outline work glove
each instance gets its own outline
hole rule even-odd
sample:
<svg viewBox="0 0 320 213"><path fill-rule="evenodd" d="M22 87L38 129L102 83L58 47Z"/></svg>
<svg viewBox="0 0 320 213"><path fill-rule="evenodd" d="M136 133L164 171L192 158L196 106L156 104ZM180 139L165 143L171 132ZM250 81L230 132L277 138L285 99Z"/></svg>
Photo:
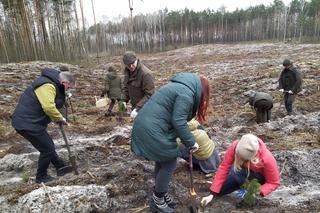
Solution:
<svg viewBox="0 0 320 213"><path fill-rule="evenodd" d="M135 118L138 114L138 111L135 109L131 112L130 116L131 118Z"/></svg>
<svg viewBox="0 0 320 213"><path fill-rule="evenodd" d="M71 98L72 97L72 93L69 91L67 91L65 92L66 98Z"/></svg>
<svg viewBox="0 0 320 213"><path fill-rule="evenodd" d="M195 143L191 148L192 152L196 152L199 148L199 145L196 141Z"/></svg>
<svg viewBox="0 0 320 213"><path fill-rule="evenodd" d="M204 207L211 202L214 196L214 195L211 194L207 196L202 198L201 201L201 206Z"/></svg>
<svg viewBox="0 0 320 213"><path fill-rule="evenodd" d="M289 94L293 94L293 93L290 89L288 92Z"/></svg>
<svg viewBox="0 0 320 213"><path fill-rule="evenodd" d="M237 191L236 194L239 198L243 199L247 192L245 189L241 189Z"/></svg>
<svg viewBox="0 0 320 213"><path fill-rule="evenodd" d="M65 118L61 119L63 120L57 121L56 120L56 124L58 124L60 126L64 125L68 125L68 124Z"/></svg>
<svg viewBox="0 0 320 213"><path fill-rule="evenodd" d="M284 89L280 89L279 91L283 93L284 91Z"/></svg>

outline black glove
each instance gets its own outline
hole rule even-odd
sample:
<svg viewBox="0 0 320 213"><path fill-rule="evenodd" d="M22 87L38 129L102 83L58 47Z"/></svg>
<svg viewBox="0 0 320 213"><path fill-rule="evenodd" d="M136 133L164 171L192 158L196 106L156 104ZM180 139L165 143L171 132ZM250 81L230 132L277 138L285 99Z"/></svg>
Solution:
<svg viewBox="0 0 320 213"><path fill-rule="evenodd" d="M64 125L68 125L68 124L65 118L62 119L62 120L54 122L60 126Z"/></svg>

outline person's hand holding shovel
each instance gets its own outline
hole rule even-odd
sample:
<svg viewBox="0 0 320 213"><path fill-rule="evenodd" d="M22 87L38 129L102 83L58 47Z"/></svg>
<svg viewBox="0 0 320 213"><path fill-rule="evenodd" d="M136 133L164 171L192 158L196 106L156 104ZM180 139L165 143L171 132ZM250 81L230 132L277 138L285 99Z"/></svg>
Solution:
<svg viewBox="0 0 320 213"><path fill-rule="evenodd" d="M62 120L54 122L60 126L66 125L67 127L68 125L68 124L65 118L62 119Z"/></svg>

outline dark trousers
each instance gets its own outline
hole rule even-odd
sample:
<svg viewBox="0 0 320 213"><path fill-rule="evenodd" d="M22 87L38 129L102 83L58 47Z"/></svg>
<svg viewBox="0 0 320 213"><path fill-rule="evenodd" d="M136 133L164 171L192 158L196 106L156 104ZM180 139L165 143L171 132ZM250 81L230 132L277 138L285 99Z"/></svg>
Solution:
<svg viewBox="0 0 320 213"><path fill-rule="evenodd" d="M220 196L228 194L239 189L245 182L247 178L247 173L248 173L247 169L242 169L239 171L235 171L233 166L232 166L228 175L227 178L223 184L221 189L218 195ZM261 174L250 171L250 173L248 179L248 180L257 179L260 184L264 184L265 183L265 179Z"/></svg>
<svg viewBox="0 0 320 213"><path fill-rule="evenodd" d="M53 141L49 135L46 130L41 131L39 132L35 132L23 130L17 130L17 132L30 142L40 153L40 155L38 161L38 167L36 177L37 178L43 177L47 175L47 170L50 164L50 162L54 165L56 169L63 167L65 164L58 156L55 150L55 146Z"/></svg>
<svg viewBox="0 0 320 213"><path fill-rule="evenodd" d="M111 101L108 108L108 112L111 112L115 104L116 100L119 101L120 99L111 98Z"/></svg>
<svg viewBox="0 0 320 213"><path fill-rule="evenodd" d="M273 106L273 103L269 101L265 100L260 100L255 103L256 117L256 122L259 123L263 123L268 122L271 118L271 110Z"/></svg>
<svg viewBox="0 0 320 213"><path fill-rule="evenodd" d="M167 192L168 192L169 184L170 181L173 173L175 171L177 163L176 159L175 159L173 160L172 160L164 162L155 162L155 168L154 172L155 178L155 192L160 195L160 194L163 195Z"/></svg>
<svg viewBox="0 0 320 213"><path fill-rule="evenodd" d="M287 113L292 113L293 109L293 104L295 100L296 95L294 94L285 93L284 96L284 102Z"/></svg>

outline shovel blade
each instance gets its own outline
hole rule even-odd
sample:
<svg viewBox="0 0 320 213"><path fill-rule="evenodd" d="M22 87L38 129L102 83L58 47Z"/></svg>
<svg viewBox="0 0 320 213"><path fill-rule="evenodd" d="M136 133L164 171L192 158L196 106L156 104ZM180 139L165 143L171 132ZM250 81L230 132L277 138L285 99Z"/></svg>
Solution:
<svg viewBox="0 0 320 213"><path fill-rule="evenodd" d="M74 174L76 175L80 174L78 172L78 168L76 162L75 156L70 156L70 161L74 171Z"/></svg>

